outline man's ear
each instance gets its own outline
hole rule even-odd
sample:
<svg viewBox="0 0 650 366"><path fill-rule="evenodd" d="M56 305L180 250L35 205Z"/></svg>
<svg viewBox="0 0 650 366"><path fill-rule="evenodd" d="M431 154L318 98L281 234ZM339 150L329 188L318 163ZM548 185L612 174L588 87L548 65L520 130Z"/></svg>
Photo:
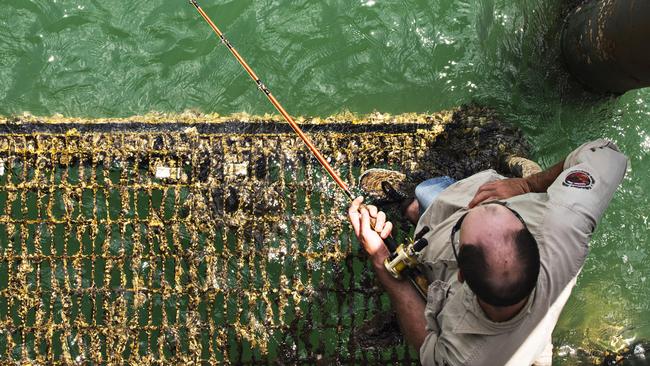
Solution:
<svg viewBox="0 0 650 366"><path fill-rule="evenodd" d="M460 283L464 283L464 278L461 270L459 270L458 273L458 280Z"/></svg>

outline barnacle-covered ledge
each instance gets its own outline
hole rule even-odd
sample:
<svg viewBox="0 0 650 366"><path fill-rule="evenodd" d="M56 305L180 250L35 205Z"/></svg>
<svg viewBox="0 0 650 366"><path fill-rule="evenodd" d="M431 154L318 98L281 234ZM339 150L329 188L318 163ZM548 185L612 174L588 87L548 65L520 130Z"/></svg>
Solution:
<svg viewBox="0 0 650 366"><path fill-rule="evenodd" d="M361 339L360 326L389 305L380 292L345 220L346 199L286 123L273 116L205 115L189 112L179 115L153 114L131 118L86 120L77 118L18 116L0 119L0 330L0 361L46 364L103 363L166 364L294 364L385 363L418 364L417 356L402 342L376 348ZM431 114L394 116L377 113L360 118L348 113L321 119L298 119L310 138L346 181L353 185L362 171L371 167L398 168L417 180L442 173L459 179L486 168L498 168L503 156L526 156L528 146L520 131L503 122L493 111L475 105Z"/></svg>
<svg viewBox="0 0 650 366"><path fill-rule="evenodd" d="M520 131L503 122L492 110L473 105L426 114L407 113L398 115L377 112L362 116L346 112L324 118L295 118L304 131L310 134L323 135L330 133L341 135L365 134L383 135L416 134L427 135L429 142L441 135L436 144L440 156L442 152L448 155L447 161L430 169L450 171L444 165L456 159L455 165L463 165L462 169L447 174L459 178L479 168L500 167L504 172L519 175L529 174L539 168L520 158L528 154L528 146ZM179 134L228 135L235 139L239 136L273 134L294 134L293 130L278 115L257 116L241 113L225 116L187 111L181 114L153 113L125 118L106 118L90 119L66 117L59 115L48 117L39 117L26 113L20 116L0 117L0 134L10 135L39 134L84 134L89 133L102 134L147 134L156 133ZM142 140L132 146L128 145L136 141L124 141L124 148L132 150L145 147ZM372 150L372 145L365 145L360 147Z"/></svg>
<svg viewBox="0 0 650 366"><path fill-rule="evenodd" d="M195 111L189 110L179 114L151 112L147 114L121 118L98 118L90 119L75 117L67 117L61 114L45 117L35 116L27 112L20 115L8 116L0 116L0 123L46 123L50 124L71 123L130 123L137 122L154 124L171 122L187 124L198 123L224 123L236 121L245 122L272 123L280 122L285 123L284 119L278 114L253 115L242 112L225 116L215 113L206 114ZM346 123L355 124L412 123L448 122L456 109L426 114L408 113L393 115L386 113L375 112L365 115L360 115L350 112L343 112L326 117L295 117L295 121L302 124Z"/></svg>

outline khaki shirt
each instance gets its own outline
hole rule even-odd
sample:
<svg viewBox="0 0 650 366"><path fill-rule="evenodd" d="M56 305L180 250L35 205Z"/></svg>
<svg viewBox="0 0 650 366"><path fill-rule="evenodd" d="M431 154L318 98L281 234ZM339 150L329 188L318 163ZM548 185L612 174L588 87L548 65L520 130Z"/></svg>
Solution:
<svg viewBox="0 0 650 366"><path fill-rule="evenodd" d="M552 331L586 258L590 238L626 171L627 159L612 142L598 140L581 146L565 159L564 170L545 193L532 193L516 196L507 200L509 206L521 215L539 245L541 266L536 288L522 311L512 319L505 322L494 322L488 319L480 307L474 294L466 284L457 281L457 267L450 241L450 233L457 220L468 211L466 207L482 184L504 178L491 170L479 173L456 183L444 190L424 213L417 224L416 233L426 226L431 229L425 236L430 244L420 253L420 266L430 282L425 313L428 335L420 351L422 365L531 365L549 342Z"/></svg>

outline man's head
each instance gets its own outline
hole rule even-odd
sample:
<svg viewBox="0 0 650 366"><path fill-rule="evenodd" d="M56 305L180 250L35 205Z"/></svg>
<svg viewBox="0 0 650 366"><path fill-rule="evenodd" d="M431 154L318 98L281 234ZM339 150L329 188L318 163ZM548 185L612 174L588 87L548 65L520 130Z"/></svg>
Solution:
<svg viewBox="0 0 650 366"><path fill-rule="evenodd" d="M514 212L502 204L489 203L473 208L462 218L454 229L457 234L452 240L456 246L461 277L483 302L498 307L514 305L527 298L535 287L540 269L539 251L536 241L523 222Z"/></svg>

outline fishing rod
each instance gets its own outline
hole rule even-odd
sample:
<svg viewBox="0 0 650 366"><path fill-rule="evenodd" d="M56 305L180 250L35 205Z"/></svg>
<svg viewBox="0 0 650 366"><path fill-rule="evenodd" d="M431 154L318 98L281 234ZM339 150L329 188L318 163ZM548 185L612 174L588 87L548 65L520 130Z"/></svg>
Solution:
<svg viewBox="0 0 650 366"><path fill-rule="evenodd" d="M286 111L279 102L238 52L232 45L203 9L199 6L196 0L188 0L190 2L214 31L221 41L235 57L242 66L257 85L259 90L262 91L273 105L280 113L302 140L327 172L350 200L354 200L354 197L347 185L338 175L327 161L300 128L291 116ZM383 240L391 253L395 252L399 247L391 235ZM370 217L371 226L375 225L376 219Z"/></svg>
<svg viewBox="0 0 650 366"><path fill-rule="evenodd" d="M354 199L353 195L346 183L342 180L327 161L304 133L299 126L283 107L239 53L232 45L203 9L199 5L196 0L188 0L197 10L204 19L210 26L216 34L254 81L257 85L259 90L263 92L268 99L303 141L318 161L350 200Z"/></svg>
<svg viewBox="0 0 650 366"><path fill-rule="evenodd" d="M347 185L338 175L327 161L300 128L299 126L283 107L257 75L202 8L199 5L196 0L189 0L203 18L210 26L223 43L238 61L257 85L258 89L263 92L268 99L303 141L322 166L350 200L354 200L354 196ZM389 272L396 278L401 278L403 273L415 287L423 298L426 298L426 289L428 287L419 280L423 277L413 273L415 262L415 257L420 250L427 244L425 240L420 240L408 246L402 245L398 245L391 235L383 240L391 254L390 258L386 260L384 264ZM371 218L371 226L375 225L376 219Z"/></svg>

